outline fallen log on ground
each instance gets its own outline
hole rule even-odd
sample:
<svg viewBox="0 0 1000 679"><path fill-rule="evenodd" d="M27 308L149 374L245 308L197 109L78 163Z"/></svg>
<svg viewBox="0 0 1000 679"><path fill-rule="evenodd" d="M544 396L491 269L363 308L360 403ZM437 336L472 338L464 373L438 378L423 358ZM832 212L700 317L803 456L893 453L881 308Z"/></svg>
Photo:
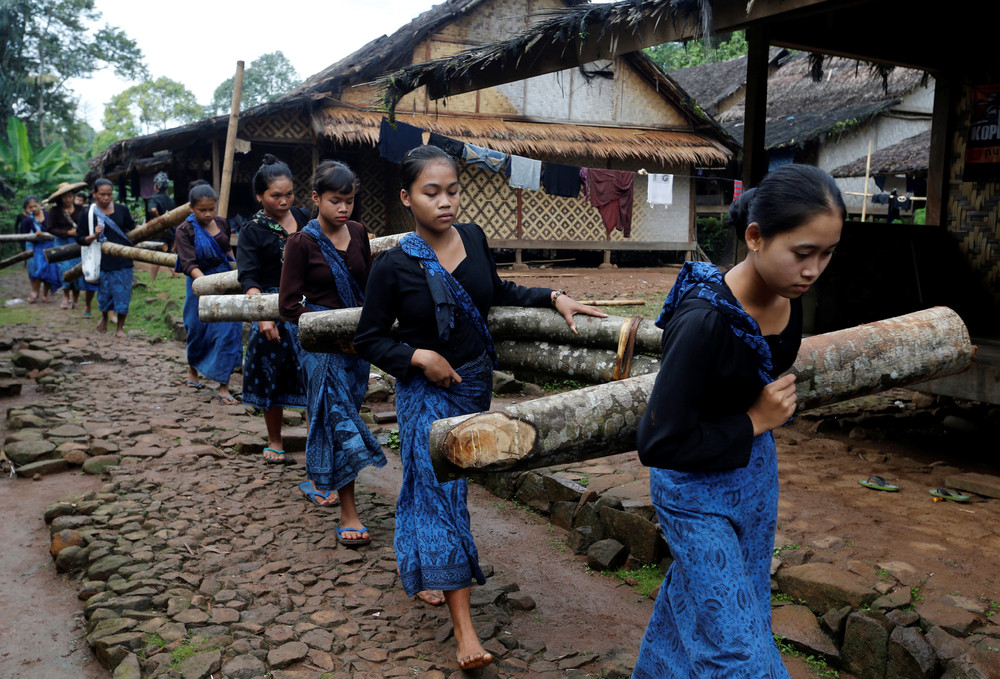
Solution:
<svg viewBox="0 0 1000 679"><path fill-rule="evenodd" d="M175 227L184 221L191 212L190 204L186 203L162 215L139 226L126 234L129 240L134 243L147 240L170 228ZM49 263L76 258L80 256L80 246L75 243L57 248L50 248L46 250L46 258ZM78 265L64 273L64 281L71 281L82 276L82 265ZM50 255L50 251L59 251Z"/></svg>
<svg viewBox="0 0 1000 679"><path fill-rule="evenodd" d="M0 260L0 269L5 268L12 265L33 258L33 251L27 250L18 253L10 257Z"/></svg>
<svg viewBox="0 0 1000 679"><path fill-rule="evenodd" d="M43 231L38 232L13 234L0 234L0 242L31 242L52 241L55 237L50 233Z"/></svg>
<svg viewBox="0 0 1000 679"><path fill-rule="evenodd" d="M502 410L435 421L430 434L431 454L439 479L485 472L523 470L607 456L634 450L637 427L657 376L650 374L546 397L510 406ZM943 306L903 316L805 339L790 373L797 374L798 411L964 371L976 355L964 323L954 311Z"/></svg>
<svg viewBox="0 0 1000 679"><path fill-rule="evenodd" d="M196 296L223 295L241 294L243 292L238 280L238 272L234 270L227 272L205 276L193 281L192 290ZM371 251L373 257L397 245L400 238L406 233L400 233L371 239L369 243ZM252 319L256 320L278 320L276 319Z"/></svg>

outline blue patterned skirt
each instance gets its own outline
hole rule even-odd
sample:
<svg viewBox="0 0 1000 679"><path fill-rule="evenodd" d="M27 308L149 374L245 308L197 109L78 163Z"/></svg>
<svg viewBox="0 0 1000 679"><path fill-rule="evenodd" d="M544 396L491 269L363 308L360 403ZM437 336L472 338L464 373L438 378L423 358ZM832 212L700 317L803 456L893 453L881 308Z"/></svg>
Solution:
<svg viewBox="0 0 1000 679"><path fill-rule="evenodd" d="M187 363L205 377L221 384L228 384L231 374L242 358L242 322L203 323L198 316L198 298L192 291L193 278L187 277L186 296L183 311L183 319L187 337L186 343Z"/></svg>
<svg viewBox="0 0 1000 679"><path fill-rule="evenodd" d="M403 477L396 509L395 549L403 588L409 597L423 590L455 590L469 587L474 578L480 585L485 583L471 531L467 502L467 481L463 479L440 483L434 473L429 453L429 434L432 423L439 419L488 410L492 394L492 365L485 355L456 369L463 381L446 389L433 386L421 373L397 382L397 414L399 418Z"/></svg>
<svg viewBox="0 0 1000 679"><path fill-rule="evenodd" d="M654 468L650 470L651 494L666 541L674 558L656 600L654 612L645 633L634 672L633 679L789 679L772 635L770 573L778 506L777 463L773 436L768 432L755 438L748 467L724 472L690 473Z"/></svg>
<svg viewBox="0 0 1000 679"><path fill-rule="evenodd" d="M57 290L61 288L62 282L60 271L56 263L49 264L44 257L44 250L54 246L54 241L41 241L34 243L30 243L33 254L27 265L29 279L34 280L39 280L50 285L52 290Z"/></svg>
<svg viewBox="0 0 1000 679"><path fill-rule="evenodd" d="M337 490L356 479L360 471L367 466L383 467L387 461L381 447L359 414L368 385L370 364L357 356L338 353L317 353L304 350L299 343L297 324L288 324L307 382L308 432L305 451L307 476L319 491Z"/></svg>
<svg viewBox="0 0 1000 679"><path fill-rule="evenodd" d="M278 407L305 408L307 403L305 387L306 381L295 346L297 341L291 328L292 324L285 321L277 321L279 340L275 342L266 339L259 329L259 324L253 321L244 360L242 401L263 410ZM278 288L270 288L262 292L269 294L278 292Z"/></svg>
<svg viewBox="0 0 1000 679"><path fill-rule="evenodd" d="M62 290L97 291L99 285L87 283L82 276L79 277L73 281L66 281L61 278L65 273L81 263L81 259L79 257L72 259L56 263L58 269ZM53 245L57 247L76 243L75 239L71 237L56 237Z"/></svg>
<svg viewBox="0 0 1000 679"><path fill-rule="evenodd" d="M97 291L98 309L101 313L112 311L119 315L127 315L129 311L133 281L133 268L131 267L110 271L101 271Z"/></svg>

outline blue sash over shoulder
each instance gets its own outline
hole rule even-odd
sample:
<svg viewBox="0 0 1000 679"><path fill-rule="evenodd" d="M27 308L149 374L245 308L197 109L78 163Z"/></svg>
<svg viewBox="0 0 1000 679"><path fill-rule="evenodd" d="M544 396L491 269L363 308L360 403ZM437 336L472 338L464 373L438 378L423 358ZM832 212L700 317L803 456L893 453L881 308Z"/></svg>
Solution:
<svg viewBox="0 0 1000 679"><path fill-rule="evenodd" d="M317 220L313 219L301 230L311 237L318 243L321 253L329 266L334 277L338 295L344 307L358 307L363 303L363 294L343 259L337 251L330 239L323 233Z"/></svg>
<svg viewBox="0 0 1000 679"><path fill-rule="evenodd" d="M432 248L420 237L414 233L409 233L400 239L400 246L404 253L413 258L421 261L424 269L429 290L435 306L435 314L439 338L446 343L454 326L454 314L456 308L470 321L481 337L494 367L498 364L493 341L485 321L466 290L461 285L439 262Z"/></svg>
<svg viewBox="0 0 1000 679"><path fill-rule="evenodd" d="M114 220L104 213L99 209L94 209L93 213L98 223L117 234L127 242L131 244L131 241ZM102 231L97 237L97 242L107 242L107 235Z"/></svg>

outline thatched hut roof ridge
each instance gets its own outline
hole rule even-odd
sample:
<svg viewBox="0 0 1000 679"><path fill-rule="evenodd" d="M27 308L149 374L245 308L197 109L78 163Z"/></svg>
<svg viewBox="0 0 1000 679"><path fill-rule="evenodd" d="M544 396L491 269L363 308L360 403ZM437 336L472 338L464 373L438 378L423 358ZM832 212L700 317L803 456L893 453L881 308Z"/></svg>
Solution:
<svg viewBox="0 0 1000 679"><path fill-rule="evenodd" d="M930 163L930 140L931 132L928 130L872 153L869 175L913 174L927 171ZM836 168L830 172L833 177L864 177L868 157L864 156L849 163Z"/></svg>

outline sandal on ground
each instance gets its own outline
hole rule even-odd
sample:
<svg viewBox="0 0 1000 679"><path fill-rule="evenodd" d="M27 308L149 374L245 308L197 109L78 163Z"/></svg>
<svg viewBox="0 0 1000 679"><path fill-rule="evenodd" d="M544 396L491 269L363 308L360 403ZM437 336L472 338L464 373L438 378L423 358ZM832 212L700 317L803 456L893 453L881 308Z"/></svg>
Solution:
<svg viewBox="0 0 1000 679"><path fill-rule="evenodd" d="M317 497L324 499L328 499L331 491L318 491L311 481L304 481L298 485L302 493L312 502L318 506L325 507L336 507L340 505L339 497L332 502L322 503L317 500Z"/></svg>
<svg viewBox="0 0 1000 679"><path fill-rule="evenodd" d="M60 307L62 309L69 309L71 303L67 300L65 300L61 302Z"/></svg>
<svg viewBox="0 0 1000 679"><path fill-rule="evenodd" d="M91 318L92 316L92 312L90 311L85 311L87 310L83 311L82 316L85 318Z"/></svg>
<svg viewBox="0 0 1000 679"><path fill-rule="evenodd" d="M371 538L364 538L348 539L343 537L343 533L348 532L364 533L367 532L367 528L363 526L359 528L343 527L337 527L337 538L340 543L348 547L368 545L371 541Z"/></svg>
<svg viewBox="0 0 1000 679"><path fill-rule="evenodd" d="M285 451L267 447L262 450L265 452L270 451L280 457L272 458L264 457L264 462L268 464L281 465L293 465L297 463L294 459L285 456Z"/></svg>
<svg viewBox="0 0 1000 679"><path fill-rule="evenodd" d="M186 386L196 389L202 389L205 385L199 382L192 380L186 380Z"/></svg>
<svg viewBox="0 0 1000 679"><path fill-rule="evenodd" d="M969 502L970 497L968 496L944 487L930 490L929 493L937 499L948 500L956 502L965 503Z"/></svg>
<svg viewBox="0 0 1000 679"><path fill-rule="evenodd" d="M225 396L220 394L216 394L216 398L224 405L239 405L237 399L231 396Z"/></svg>
<svg viewBox="0 0 1000 679"><path fill-rule="evenodd" d="M893 492L899 491L899 486L888 483L885 479L879 476L872 475L866 480L860 480L859 482L861 485L871 489Z"/></svg>
<svg viewBox="0 0 1000 679"><path fill-rule="evenodd" d="M29 304L33 304L37 302L38 300L38 295L33 294L28 296L27 301Z"/></svg>

